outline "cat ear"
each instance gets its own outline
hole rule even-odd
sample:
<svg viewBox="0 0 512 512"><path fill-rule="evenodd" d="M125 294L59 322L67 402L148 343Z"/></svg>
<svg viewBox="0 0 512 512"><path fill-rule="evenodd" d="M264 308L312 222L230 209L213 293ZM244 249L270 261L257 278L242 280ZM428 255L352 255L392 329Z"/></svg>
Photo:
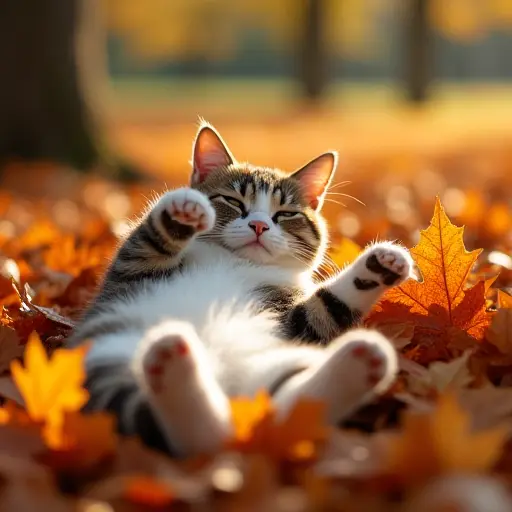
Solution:
<svg viewBox="0 0 512 512"><path fill-rule="evenodd" d="M192 184L198 184L204 181L210 173L215 169L233 164L235 160L230 151L215 128L204 121L202 121L193 146L193 154L192 159L193 171L191 179Z"/></svg>
<svg viewBox="0 0 512 512"><path fill-rule="evenodd" d="M324 197L335 171L337 164L338 156L336 152L327 152L314 159L298 170L293 173L290 177L298 181L300 185L303 195L311 208L315 210L319 210L323 203Z"/></svg>

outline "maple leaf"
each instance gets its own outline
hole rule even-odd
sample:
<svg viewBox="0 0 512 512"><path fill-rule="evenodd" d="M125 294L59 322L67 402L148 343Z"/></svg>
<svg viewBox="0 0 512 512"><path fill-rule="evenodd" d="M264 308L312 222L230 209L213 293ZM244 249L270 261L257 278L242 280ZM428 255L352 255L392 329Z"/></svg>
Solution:
<svg viewBox="0 0 512 512"><path fill-rule="evenodd" d="M453 226L437 198L433 217L429 227L421 232L419 244L410 251L423 277L423 282L409 280L397 287L388 290L381 301L367 319L367 324L377 327L381 324L398 323L413 323L415 327L413 343L434 347L425 359L425 363L441 357L449 358L448 349L463 351L477 340L482 341L492 316L486 311L486 282L482 281L465 291L468 276L481 250L466 251L463 241L463 228Z"/></svg>
<svg viewBox="0 0 512 512"><path fill-rule="evenodd" d="M408 378L409 390L418 394L427 395L431 389L438 392L442 392L449 388L453 390L467 387L475 378L471 373L468 367L468 360L472 352L468 350L461 356L449 362L437 361L431 363L427 369L421 367L421 374L411 373Z"/></svg>
<svg viewBox="0 0 512 512"><path fill-rule="evenodd" d="M387 456L387 467L390 473L404 483L414 484L439 474L464 471L471 472L482 472L488 470L497 460L511 430L506 424L473 433L470 426L471 418L461 407L453 394L448 393L439 397L435 409L430 412L421 413L409 411L405 413L402 424L402 432L393 436L389 442Z"/></svg>
<svg viewBox="0 0 512 512"><path fill-rule="evenodd" d="M28 413L34 422L40 422L55 425L62 421L64 412L73 412L78 410L87 402L88 394L86 390L82 388L85 378L85 372L83 360L88 347L84 345L75 349L59 349L54 352L50 360L38 336L35 332L30 337L25 352L24 369L18 361L13 361L11 365L12 376L23 398Z"/></svg>
<svg viewBox="0 0 512 512"><path fill-rule="evenodd" d="M512 297L499 290L498 293L498 306L499 308L492 321L491 325L488 330L486 336L487 341L493 345L499 350L501 354L508 356L512 356Z"/></svg>
<svg viewBox="0 0 512 512"><path fill-rule="evenodd" d="M290 411L284 420L277 420L268 392L260 391L253 400L244 397L231 400L231 408L234 428L235 432L234 437L228 444L238 450L250 453L264 453L277 460L308 460L315 456L318 445L326 440L328 433L328 428L325 424L325 406L322 402L311 400L299 400Z"/></svg>

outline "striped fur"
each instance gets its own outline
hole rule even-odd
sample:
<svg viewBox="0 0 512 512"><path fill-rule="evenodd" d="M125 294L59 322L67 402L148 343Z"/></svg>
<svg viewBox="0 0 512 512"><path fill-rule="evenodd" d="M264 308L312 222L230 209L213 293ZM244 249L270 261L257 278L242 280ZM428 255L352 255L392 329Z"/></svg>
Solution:
<svg viewBox="0 0 512 512"><path fill-rule="evenodd" d="M337 162L334 153L323 154L290 176L278 170L237 163L214 128L204 124L194 145L192 186L168 192L150 206L119 249L107 273L101 289L68 343L75 345L89 339L95 340L88 357L89 410L106 409L116 413L121 433L139 435L149 446L183 455L214 450L230 432L228 396L251 394L264 386L273 392L280 413L284 413L301 394L318 395L329 403L329 419L336 421L391 383L396 366L395 356L387 341L372 331L353 331L338 340L341 334L357 325L385 289L408 278L412 262L406 250L389 242L371 246L352 264L321 285L313 285L312 274L322 260L327 244L326 228L319 212ZM382 371L369 388L364 379L371 370L362 359L351 361L358 353L371 355L371 361L382 360ZM333 377L358 383L347 387L330 384Z"/></svg>

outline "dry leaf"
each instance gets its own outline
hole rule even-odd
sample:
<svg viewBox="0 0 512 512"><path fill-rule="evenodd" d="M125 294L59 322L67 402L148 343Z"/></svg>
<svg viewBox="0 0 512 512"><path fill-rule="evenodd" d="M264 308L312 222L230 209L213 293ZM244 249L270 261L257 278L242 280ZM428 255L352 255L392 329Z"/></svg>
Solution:
<svg viewBox="0 0 512 512"><path fill-rule="evenodd" d="M143 505L153 507L164 507L170 504L175 498L171 485L166 482L157 480L153 478L142 475L128 478L125 483L125 488L123 493L123 497L135 504Z"/></svg>
<svg viewBox="0 0 512 512"><path fill-rule="evenodd" d="M96 464L115 453L117 447L116 420L114 416L105 412L99 412L88 414L83 414L76 412L65 412L62 422L56 424L50 423L44 431L44 438L46 443L53 451L45 458L45 462L60 470L66 469L67 471L78 469Z"/></svg>
<svg viewBox="0 0 512 512"><path fill-rule="evenodd" d="M428 483L425 487L416 492L404 505L403 512L453 512L457 511L478 512L509 512L512 508L512 499L505 485L488 477L477 475L454 475L440 478Z"/></svg>
<svg viewBox="0 0 512 512"><path fill-rule="evenodd" d="M453 394L446 394L439 397L435 409L428 413L405 413L403 420L403 431L390 440L387 465L390 472L403 483L415 484L437 475L452 472L483 472L489 469L497 460L509 434L509 428L503 425L479 432L472 432L470 426L471 420L469 416L461 407Z"/></svg>
<svg viewBox="0 0 512 512"><path fill-rule="evenodd" d="M466 351L463 355L448 362L437 361L430 364L427 370L420 376L411 375L408 380L410 391L420 394L427 394L431 390L442 392L448 389L453 390L464 388L473 382L475 377L471 373L468 367L468 360L472 353L471 351Z"/></svg>
<svg viewBox="0 0 512 512"><path fill-rule="evenodd" d="M436 203L434 214L429 228L421 232L419 244L410 251L416 262L424 279L423 283L410 280L388 291L367 320L370 325L397 323L412 323L415 327L413 342L431 348L426 361L447 357L450 349L461 351L471 346L472 340L482 340L491 318L486 309L485 282L481 281L467 291L465 288L469 274L481 250L466 252L463 241L463 229L452 225L438 199Z"/></svg>
<svg viewBox="0 0 512 512"><path fill-rule="evenodd" d="M512 296L502 291L503 290L498 290L498 307L501 309L507 309L512 308Z"/></svg>
<svg viewBox="0 0 512 512"><path fill-rule="evenodd" d="M286 418L280 421L276 419L275 412L268 395L265 391L260 391L253 400L244 397L231 400L232 417L235 430L235 437L228 445L244 452L253 453L263 453L277 460L306 460L316 457L318 446L327 439L328 429L325 423L325 405L317 401L309 400L299 400L291 410Z"/></svg>
<svg viewBox="0 0 512 512"><path fill-rule="evenodd" d="M0 512L29 512L33 511L44 512L76 512L75 502L72 498L66 497L58 491L52 474L43 467L31 461L9 456L3 453L0 456L0 475L2 483L0 487Z"/></svg>
<svg viewBox="0 0 512 512"><path fill-rule="evenodd" d="M508 308L506 309L499 309L497 313L496 313L488 330L486 336L487 341L496 347L503 355L512 356L512 309Z"/></svg>
<svg viewBox="0 0 512 512"><path fill-rule="evenodd" d="M12 361L22 356L25 348L20 342L18 335L14 329L0 324L0 374L2 374L8 370Z"/></svg>

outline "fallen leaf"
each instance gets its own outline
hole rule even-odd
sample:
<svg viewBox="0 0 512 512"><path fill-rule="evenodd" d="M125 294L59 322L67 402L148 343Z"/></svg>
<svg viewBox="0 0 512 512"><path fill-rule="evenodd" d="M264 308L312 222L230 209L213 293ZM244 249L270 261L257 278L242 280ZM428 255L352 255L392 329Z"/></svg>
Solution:
<svg viewBox="0 0 512 512"><path fill-rule="evenodd" d="M277 460L307 460L316 457L318 445L324 443L327 438L329 430L325 422L325 405L318 401L304 399L297 401L284 420L277 420L276 415L268 394L261 390L253 400L244 397L232 399L231 404L232 415L235 432L234 438L227 445L246 453L263 453Z"/></svg>
<svg viewBox="0 0 512 512"><path fill-rule="evenodd" d="M362 248L355 242L348 238L344 237L341 241L334 245L329 252L329 255L333 262L340 268L342 268L351 263L357 258L362 251Z"/></svg>
<svg viewBox="0 0 512 512"><path fill-rule="evenodd" d="M46 512L76 512L75 500L60 493L56 486L53 476L47 469L37 464L33 461L11 456L4 453L0 455L0 511L5 512L12 511L27 512L31 511Z"/></svg>
<svg viewBox="0 0 512 512"><path fill-rule="evenodd" d="M55 351L50 360L37 334L33 333L30 338L25 351L24 367L17 361L13 361L11 367L13 378L23 398L29 416L36 422L43 422L54 426L62 422L64 412L78 411L86 402L88 398L88 393L82 386L85 380L85 371L83 360L88 347L82 346L75 349L59 349Z"/></svg>
<svg viewBox="0 0 512 512"><path fill-rule="evenodd" d="M44 431L44 439L51 451L44 459L46 463L57 469L68 471L94 465L115 453L117 447L116 420L114 416L106 412L98 412L86 414L75 412L65 412L62 422L48 424Z"/></svg>
<svg viewBox="0 0 512 512"><path fill-rule="evenodd" d="M428 413L406 412L403 418L402 431L389 440L387 465L388 471L404 484L416 484L441 474L457 472L483 472L489 469L497 460L511 430L505 425L500 425L493 428L476 432L470 430L471 418L460 406L453 393L440 395L433 411Z"/></svg>
<svg viewBox="0 0 512 512"><path fill-rule="evenodd" d="M412 322L396 323L392 321L391 323L383 323L375 324L369 323L367 327L375 328L389 339L397 350L404 348L410 344L413 337L415 327Z"/></svg>
<svg viewBox="0 0 512 512"><path fill-rule="evenodd" d="M512 296L502 291L503 290L498 290L498 307L501 309L507 309L512 308Z"/></svg>
<svg viewBox="0 0 512 512"><path fill-rule="evenodd" d="M506 512L512 510L512 499L506 486L502 483L487 476L462 474L446 476L432 481L412 494L401 509L404 512L430 512L481 511Z"/></svg>
<svg viewBox="0 0 512 512"><path fill-rule="evenodd" d="M412 249L411 253L423 277L422 284L411 279L397 287L388 290L381 301L367 319L367 324L374 325L395 323L399 324L412 323L415 327L412 342L425 348L424 362L451 357L450 350L461 352L470 347L472 343L483 339L492 316L486 311L486 282L481 281L467 291L465 287L469 274L481 250L477 250L470 252L466 251L463 241L463 229L452 225L438 198L430 227L420 233L420 243Z"/></svg>
<svg viewBox="0 0 512 512"><path fill-rule="evenodd" d="M0 374L2 374L8 370L12 361L22 356L25 348L20 342L18 335L14 329L0 324Z"/></svg>
<svg viewBox="0 0 512 512"><path fill-rule="evenodd" d="M487 341L496 347L503 355L512 356L512 308L507 308L505 309L499 309L497 313L495 314L491 324L486 334Z"/></svg>
<svg viewBox="0 0 512 512"><path fill-rule="evenodd" d="M442 392L448 389L453 390L464 388L473 382L475 377L471 373L468 366L468 360L472 353L471 351L466 351L463 355L448 362L438 361L431 363L425 373L420 376L411 375L408 380L410 391L419 394L427 394L431 390Z"/></svg>
<svg viewBox="0 0 512 512"><path fill-rule="evenodd" d="M125 483L125 488L123 494L124 498L135 504L153 507L164 507L170 504L175 498L172 487L168 482L160 481L144 475L139 475L127 479Z"/></svg>

